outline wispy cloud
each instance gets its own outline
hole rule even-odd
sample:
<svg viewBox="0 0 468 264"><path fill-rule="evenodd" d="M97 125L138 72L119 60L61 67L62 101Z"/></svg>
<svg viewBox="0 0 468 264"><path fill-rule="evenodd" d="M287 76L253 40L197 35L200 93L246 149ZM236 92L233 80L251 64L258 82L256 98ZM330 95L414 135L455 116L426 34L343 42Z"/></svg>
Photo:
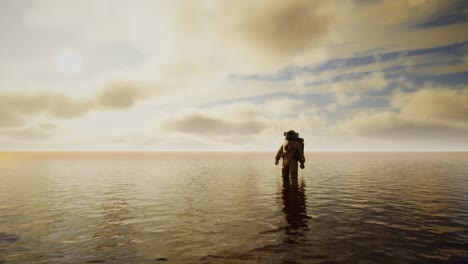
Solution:
<svg viewBox="0 0 468 264"><path fill-rule="evenodd" d="M419 144L427 148L434 146L441 148L448 145L452 148L460 147L457 143L464 145L468 142L468 89L457 90L449 89L445 89L440 88L425 88L413 93L402 93L398 92L393 95L392 104L395 108L395 111L371 112L362 112L351 118L342 124L342 128L358 136L376 138L394 141L396 145L406 144L411 143L411 145Z"/></svg>
<svg viewBox="0 0 468 264"><path fill-rule="evenodd" d="M53 92L35 93L26 93L0 92L0 100L2 103L0 106L0 128L11 128L26 125L38 115L44 115L59 119L73 119L82 117L91 111L97 111L125 109L133 106L137 101L145 99L152 92L137 84L133 84L125 82L116 82L105 87L101 90L89 97L79 98Z"/></svg>

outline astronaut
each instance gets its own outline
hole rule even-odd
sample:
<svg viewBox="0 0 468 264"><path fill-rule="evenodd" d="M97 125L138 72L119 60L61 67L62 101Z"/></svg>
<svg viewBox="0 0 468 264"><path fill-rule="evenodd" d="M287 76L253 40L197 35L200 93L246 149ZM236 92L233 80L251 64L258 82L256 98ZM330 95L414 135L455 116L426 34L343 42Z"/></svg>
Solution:
<svg viewBox="0 0 468 264"><path fill-rule="evenodd" d="M305 160L303 150L304 152L304 140L298 136L300 135L293 130L289 131L284 133L285 137L285 140L282 145L279 149L276 155L275 160L275 164L278 165L281 157L283 159L282 166L282 177L285 178L289 177L293 178L297 178L298 174L298 161L300 164L300 168L303 169L306 167L304 166Z"/></svg>

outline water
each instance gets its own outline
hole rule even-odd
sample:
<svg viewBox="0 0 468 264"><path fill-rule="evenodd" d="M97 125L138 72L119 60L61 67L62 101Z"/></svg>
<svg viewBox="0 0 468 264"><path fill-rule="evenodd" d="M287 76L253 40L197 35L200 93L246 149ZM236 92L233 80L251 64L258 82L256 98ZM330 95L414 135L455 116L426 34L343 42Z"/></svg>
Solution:
<svg viewBox="0 0 468 264"><path fill-rule="evenodd" d="M244 153L196 152L178 153L0 153L0 263L156 263L167 260L167 263L468 263L468 153L308 153L306 166L297 180L283 181L280 176L280 167L274 165L274 153Z"/></svg>

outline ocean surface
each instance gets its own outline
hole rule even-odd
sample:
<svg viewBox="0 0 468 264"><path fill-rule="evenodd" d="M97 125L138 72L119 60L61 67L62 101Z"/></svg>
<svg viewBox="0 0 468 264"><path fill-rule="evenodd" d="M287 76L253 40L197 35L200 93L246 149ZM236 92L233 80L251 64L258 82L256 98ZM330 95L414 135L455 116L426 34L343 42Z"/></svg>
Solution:
<svg viewBox="0 0 468 264"><path fill-rule="evenodd" d="M279 167L274 165L274 153L210 152L146 152L84 153L0 153L0 263L359 263L468 263L468 153L360 153L346 152L324 153L306 153L306 168L300 171L298 180L282 180Z"/></svg>

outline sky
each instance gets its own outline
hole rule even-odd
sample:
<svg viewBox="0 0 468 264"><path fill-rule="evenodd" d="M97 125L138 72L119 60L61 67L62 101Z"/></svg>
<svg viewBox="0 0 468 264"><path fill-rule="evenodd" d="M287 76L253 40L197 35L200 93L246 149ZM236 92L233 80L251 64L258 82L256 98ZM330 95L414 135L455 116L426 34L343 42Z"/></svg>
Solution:
<svg viewBox="0 0 468 264"><path fill-rule="evenodd" d="M244 0L234 1L202 0L149 1L93 0L68 1L58 0L0 0L0 150L119 151L199 150L274 151L282 144L284 131L295 130L304 138L306 151L468 151L468 1L456 0L342 0L320 1L298 0Z"/></svg>

